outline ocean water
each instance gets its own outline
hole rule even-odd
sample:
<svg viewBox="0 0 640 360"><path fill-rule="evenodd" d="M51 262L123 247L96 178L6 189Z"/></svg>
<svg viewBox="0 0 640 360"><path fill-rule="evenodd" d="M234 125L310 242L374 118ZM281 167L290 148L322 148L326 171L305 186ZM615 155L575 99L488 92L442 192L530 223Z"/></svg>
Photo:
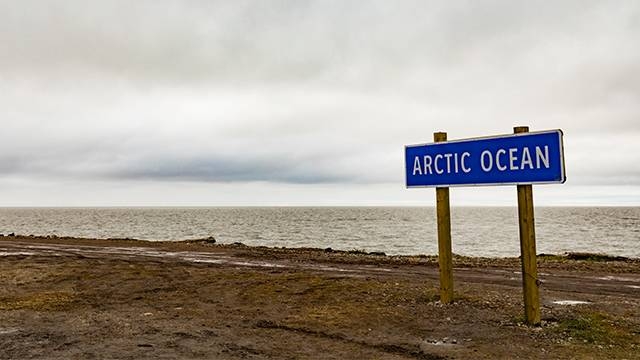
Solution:
<svg viewBox="0 0 640 360"><path fill-rule="evenodd" d="M433 208L415 207L244 207L240 208L0 208L0 233L7 233L104 238L131 238L149 240L181 240L213 236L221 243L241 242L248 245L331 248L345 250L359 249L369 251L380 251L390 254L437 254L437 245L435 213ZM640 207L553 207L536 209L537 253L593 252L640 258ZM452 245L454 253L471 256L506 257L519 255L517 207L453 207L452 212Z"/></svg>

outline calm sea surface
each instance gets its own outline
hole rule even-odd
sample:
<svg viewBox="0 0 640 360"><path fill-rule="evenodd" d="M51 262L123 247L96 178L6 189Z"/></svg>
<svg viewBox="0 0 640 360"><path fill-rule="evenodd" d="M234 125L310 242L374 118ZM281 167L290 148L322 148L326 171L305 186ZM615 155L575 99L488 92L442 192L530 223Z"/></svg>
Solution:
<svg viewBox="0 0 640 360"><path fill-rule="evenodd" d="M396 207L338 207L316 208L282 207L246 208L0 208L0 233L8 233L105 238L125 237L149 240L179 240L213 236L221 243L241 242L248 245L331 248L344 250L361 249L368 251L382 251L388 254L437 254L437 246L434 208ZM640 258L640 207L578 207L574 208L536 208L537 253L594 252ZM473 207L452 208L452 225L453 251L460 255L498 257L519 256L517 208Z"/></svg>

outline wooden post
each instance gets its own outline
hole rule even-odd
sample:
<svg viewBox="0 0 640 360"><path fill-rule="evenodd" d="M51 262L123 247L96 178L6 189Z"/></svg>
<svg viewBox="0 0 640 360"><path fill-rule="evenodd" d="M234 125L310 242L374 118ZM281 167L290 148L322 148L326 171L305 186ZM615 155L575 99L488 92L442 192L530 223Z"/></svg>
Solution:
<svg viewBox="0 0 640 360"><path fill-rule="evenodd" d="M517 185L519 225L522 271L525 318L526 322L531 325L539 325L541 321L540 303L539 294L539 283L537 273L537 266L534 213L532 185ZM525 126L514 127L514 133L525 133L529 131L529 128Z"/></svg>
<svg viewBox="0 0 640 360"><path fill-rule="evenodd" d="M452 256L451 233L450 210L449 191L449 187L436 187L436 196L437 218L439 261L440 283L440 299L441 303L446 304L453 302L453 275ZM443 142L447 140L447 132L436 132L434 135L434 142Z"/></svg>

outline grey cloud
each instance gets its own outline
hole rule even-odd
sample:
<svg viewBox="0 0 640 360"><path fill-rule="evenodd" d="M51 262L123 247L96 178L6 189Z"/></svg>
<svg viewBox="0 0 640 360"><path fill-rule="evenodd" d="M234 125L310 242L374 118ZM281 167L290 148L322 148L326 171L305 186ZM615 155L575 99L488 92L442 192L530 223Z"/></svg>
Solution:
<svg viewBox="0 0 640 360"><path fill-rule="evenodd" d="M345 175L331 174L315 171L311 168L294 166L275 160L248 160L217 158L211 156L205 159L190 158L186 159L147 159L140 163L130 165L120 171L114 171L106 176L111 178L131 180L182 181L225 182L245 181L250 182L262 181L280 183L305 184L337 183L350 181Z"/></svg>
<svg viewBox="0 0 640 360"><path fill-rule="evenodd" d="M409 1L400 5L383 1L360 2L340 1L305 2L295 1L235 1L232 6L227 2L114 2L102 3L39 1L20 6L5 2L0 15L4 25L0 43L6 56L1 62L5 69L51 69L71 73L84 69L140 81L180 83L205 81L244 82L248 81L299 82L308 79L323 79L333 82L371 83L377 79L387 81L420 71L427 65L437 71L458 70L460 66L482 59L484 68L513 66L513 59L545 46L550 37L571 38L571 31L579 30L578 38L595 35L584 27L598 24L609 9L596 2L561 2L550 8L527 2L454 2L447 6L434 2ZM630 7L628 18L638 11L625 2L615 7Z"/></svg>
<svg viewBox="0 0 640 360"><path fill-rule="evenodd" d="M588 184L627 184L636 182L640 137L640 85L639 6L637 2L560 1L548 4L524 1L454 2L333 1L112 1L108 2L58 1L0 1L0 120L7 135L0 144L0 170L5 174L83 179L232 182L260 181L297 184L353 183L402 183L402 144L430 141L433 131L446 130L455 138L511 132L512 125L531 125L532 129L564 128L567 139L569 181ZM591 146L601 133L609 135L601 157Z"/></svg>
<svg viewBox="0 0 640 360"><path fill-rule="evenodd" d="M68 154L27 155L19 157L0 156L0 169L4 176L12 175L50 178L62 180L80 179L91 180L107 179L114 180L194 181L201 182L254 182L258 181L299 184L349 183L361 180L368 184L369 179L359 179L346 172L335 171L330 164L331 159L306 156L303 161L290 161L289 157L285 154L271 156L252 153L248 154L224 155L193 153L181 157L173 153L140 154L130 153L128 155L99 152L94 149L88 149L83 152Z"/></svg>

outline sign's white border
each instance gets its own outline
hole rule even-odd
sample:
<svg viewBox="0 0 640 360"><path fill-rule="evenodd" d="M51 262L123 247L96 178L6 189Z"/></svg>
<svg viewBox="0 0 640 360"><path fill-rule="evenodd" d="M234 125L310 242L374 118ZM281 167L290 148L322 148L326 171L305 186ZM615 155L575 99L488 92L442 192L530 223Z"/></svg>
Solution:
<svg viewBox="0 0 640 360"><path fill-rule="evenodd" d="M529 185L536 184L553 184L566 183L565 164L564 155L563 132L560 128L554 130L550 130L512 134L507 134L491 136L486 136L452 140L450 141L424 143L420 144L407 145L403 146L405 150L403 155L405 164L405 170L404 174L405 178L405 188L409 189L414 188L433 188L456 187L489 186ZM547 134L550 133L559 133L561 170L561 179L557 181L522 182L506 183L502 182L498 183L481 183L477 184L473 183L457 184L420 185L407 185L406 149L409 148L430 145L436 145L451 143L464 142L478 140L484 140L506 138L542 134Z"/></svg>

